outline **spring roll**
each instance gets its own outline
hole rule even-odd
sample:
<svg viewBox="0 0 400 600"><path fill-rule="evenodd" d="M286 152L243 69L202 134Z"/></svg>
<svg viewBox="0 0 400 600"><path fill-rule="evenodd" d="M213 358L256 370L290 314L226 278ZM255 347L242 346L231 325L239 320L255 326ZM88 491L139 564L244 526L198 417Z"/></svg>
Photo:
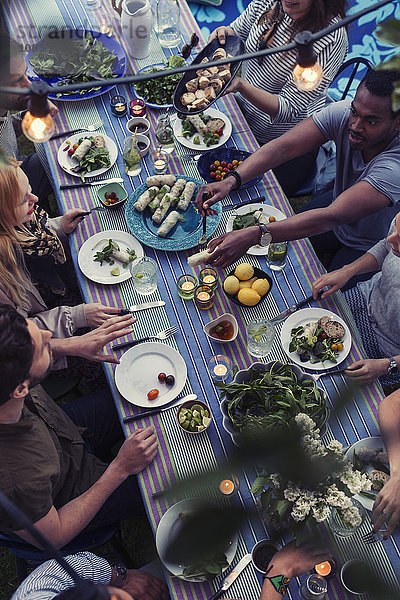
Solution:
<svg viewBox="0 0 400 600"><path fill-rule="evenodd" d="M139 212L143 212L148 205L155 196L157 192L158 194L159 188L154 186L144 192L133 205L135 209L139 211Z"/></svg>
<svg viewBox="0 0 400 600"><path fill-rule="evenodd" d="M181 215L176 211L171 211L157 231L157 234L161 237L165 237L174 226L181 218Z"/></svg>
<svg viewBox="0 0 400 600"><path fill-rule="evenodd" d="M170 193L166 193L161 200L159 205L153 214L152 219L155 223L159 224L161 223L170 207L175 203L176 199Z"/></svg>
<svg viewBox="0 0 400 600"><path fill-rule="evenodd" d="M82 140L82 141L76 149L71 158L76 160L79 162L81 161L90 149L92 147L92 143L90 139L86 138Z"/></svg>
<svg viewBox="0 0 400 600"><path fill-rule="evenodd" d="M199 116L200 115L195 115L191 116L186 117L189 121L196 129L200 134L204 136L207 132L207 128L205 124Z"/></svg>
<svg viewBox="0 0 400 600"><path fill-rule="evenodd" d="M185 184L186 185L177 205L177 209L184 211L188 208L190 202L196 189L196 184L190 181Z"/></svg>
<svg viewBox="0 0 400 600"><path fill-rule="evenodd" d="M214 250L212 253L210 250L206 249L193 255L189 257L188 257L187 261L188 265L192 267L201 265L202 264L207 264L207 262L218 247L218 245Z"/></svg>
<svg viewBox="0 0 400 600"><path fill-rule="evenodd" d="M174 175L170 175L166 174L167 175L157 175L151 176L146 179L146 183L148 187L155 186L159 186L168 185L169 187L173 186L176 180L176 178Z"/></svg>
<svg viewBox="0 0 400 600"><path fill-rule="evenodd" d="M186 184L186 180L182 179L178 179L171 189L170 194L173 198L177 199L180 196L184 189Z"/></svg>

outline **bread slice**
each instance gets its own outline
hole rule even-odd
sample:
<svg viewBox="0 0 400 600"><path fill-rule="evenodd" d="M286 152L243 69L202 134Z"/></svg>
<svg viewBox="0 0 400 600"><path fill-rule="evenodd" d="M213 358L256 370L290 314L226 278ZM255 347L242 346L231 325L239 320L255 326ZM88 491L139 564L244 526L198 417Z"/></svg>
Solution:
<svg viewBox="0 0 400 600"><path fill-rule="evenodd" d="M342 324L336 321L334 321L328 320L322 327L325 332L329 337L334 338L342 338L345 334L345 329Z"/></svg>

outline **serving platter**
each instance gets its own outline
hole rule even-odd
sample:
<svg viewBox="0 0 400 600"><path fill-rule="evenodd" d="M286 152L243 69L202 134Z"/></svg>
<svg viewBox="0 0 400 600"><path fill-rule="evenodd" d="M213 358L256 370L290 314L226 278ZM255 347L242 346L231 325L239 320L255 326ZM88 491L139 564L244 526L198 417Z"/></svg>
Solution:
<svg viewBox="0 0 400 600"><path fill-rule="evenodd" d="M185 386L187 375L187 370L185 362L181 355L173 348L166 344L158 342L145 342L129 348L122 356L115 370L115 384L121 395L129 402L137 406L147 408L154 408L164 406L176 398ZM162 385L158 380L158 375L161 372L174 376L175 382L173 386ZM154 388L159 389L159 394L155 400L147 399L147 393Z"/></svg>
<svg viewBox="0 0 400 600"><path fill-rule="evenodd" d="M89 33L92 34L93 38L99 41L111 52L115 54L116 60L113 65L113 75L117 78L125 75L127 67L127 57L123 48L115 38L111 38L106 35L94 30L88 30L79 29L75 30L61 30L56 32L58 40L69 40L72 36L81 41L84 36ZM31 81L36 80L44 81L48 85L57 89L57 84L66 78L62 77L45 78L36 74L30 60L35 52L45 50L49 40L45 37L32 47L26 56L27 70L27 76ZM79 92L74 93L62 94L56 91L49 93L48 98L60 101L77 101L89 99L106 93L112 89L115 85L109 85L96 90L95 89L89 90L83 93ZM96 80L88 82L88 87L96 88Z"/></svg>
<svg viewBox="0 0 400 600"><path fill-rule="evenodd" d="M342 363L347 357L350 351L352 343L352 339L348 325L336 314L328 310L320 308L306 308L298 311L289 316L283 324L281 331L281 343L284 350L288 357L296 364L304 368L319 371L325 371L331 367L335 367ZM297 327L306 325L308 323L318 321L322 316L327 316L334 320L339 322L345 329L345 334L342 340L343 346L343 350L339 352L336 363L329 361L321 362L313 364L309 361L302 362L297 352L289 352L289 346L292 339L291 330Z"/></svg>
<svg viewBox="0 0 400 600"><path fill-rule="evenodd" d="M124 250L128 248L135 251L138 258L142 258L144 254L143 248L136 238L127 232L115 230L109 230L96 233L85 241L81 247L78 254L78 264L81 271L87 278L97 283L105 285L114 285L130 279L130 274L129 267L124 268L120 262L116 260L112 266L104 262L103 265L93 259L95 255L102 247L100 242L104 240L104 246L110 238L115 242ZM115 277L110 272L114 267L119 267L121 273Z"/></svg>
<svg viewBox="0 0 400 600"><path fill-rule="evenodd" d="M345 454L347 460L351 463L353 463L354 452L356 453L363 447L373 450L385 449L383 441L380 436L372 436L357 441L348 448ZM359 494L355 494L354 498L360 502L367 510L372 511L374 502L375 500ZM374 468L370 463L365 463L365 470L370 476ZM379 493L372 490L368 493L374 494L375 498Z"/></svg>
<svg viewBox="0 0 400 600"><path fill-rule="evenodd" d="M82 178L82 176L86 177L94 177L102 174L109 170L113 166L117 159L118 155L118 150L114 141L108 136L104 134L100 134L104 138L105 146L109 153L110 165L107 167L103 167L94 171L77 173L72 170L75 167L79 165L79 162L73 159L68 154L68 150L66 142L69 141L71 147L76 143L78 143L79 139L87 137L94 137L99 133L87 132L83 131L69 136L60 146L57 153L57 160L62 169L72 176Z"/></svg>
<svg viewBox="0 0 400 600"><path fill-rule="evenodd" d="M230 137L232 133L232 124L229 118L221 111L211 108L207 108L206 110L200 111L213 118L218 118L224 121L225 124L222 135L220 136L218 144L212 146L208 146L201 140L202 136L197 132L189 138L184 137L182 133L183 129L182 130L183 123L181 118L177 117L173 123L173 129L174 135L178 142L190 149L199 151L203 151L221 147ZM193 140L197 135L200 139L200 143L196 144Z"/></svg>
<svg viewBox="0 0 400 600"><path fill-rule="evenodd" d="M152 221L152 215L149 208L142 212L137 211L133 205L140 196L143 193L148 189L145 183L138 187L128 199L125 209L125 217L129 228L140 241L150 247L161 250L170 251L186 250L197 246L202 233L201 226L202 222L202 218L194 203L201 182L191 177L175 174L176 178L184 179L187 181L194 181L197 186L192 199L186 211L182 212L185 221L179 221L165 237L161 237L157 235L157 229L160 227ZM206 237L210 237L218 227L222 213L220 201L212 207L219 213L207 217L207 222Z"/></svg>
<svg viewBox="0 0 400 600"><path fill-rule="evenodd" d="M233 223L237 215L244 215L255 210L262 210L263 215L268 219L270 217L274 217L276 221L281 221L287 218L285 214L280 210L272 206L262 203L255 202L233 210L231 215L229 217L226 226L226 232L231 232L233 229ZM260 245L253 245L245 252L250 255L268 255L268 246L264 247Z"/></svg>

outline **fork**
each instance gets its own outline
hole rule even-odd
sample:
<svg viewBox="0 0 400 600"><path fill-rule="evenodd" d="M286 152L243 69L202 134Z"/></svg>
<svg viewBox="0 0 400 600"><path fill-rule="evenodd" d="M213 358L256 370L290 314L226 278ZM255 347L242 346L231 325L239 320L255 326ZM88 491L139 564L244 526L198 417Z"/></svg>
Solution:
<svg viewBox="0 0 400 600"><path fill-rule="evenodd" d="M376 532L372 531L368 533L361 536L364 543L370 545L368 544L373 544L379 542L383 540L383 533L385 532L381 531Z"/></svg>
<svg viewBox="0 0 400 600"><path fill-rule="evenodd" d="M154 339L160 340L164 340L175 334L179 330L178 326L173 326L161 331L154 335L141 338L118 344L112 346L112 350L124 348L130 346L134 346L146 341Z"/></svg>
<svg viewBox="0 0 400 600"><path fill-rule="evenodd" d="M343 372L349 367L344 367L344 368L332 370L333 371L328 371L318 374L313 374L313 376L317 382L321 377L339 374L345 373Z"/></svg>
<svg viewBox="0 0 400 600"><path fill-rule="evenodd" d="M98 129L103 125L103 121L99 121L95 123L86 127L82 127L66 131L60 132L57 133L53 135L51 139L56 139L65 136L67 136L74 133L82 131L92 132Z"/></svg>
<svg viewBox="0 0 400 600"><path fill-rule="evenodd" d="M196 154L194 155L180 155L179 158L184 160L197 161L198 161L202 154Z"/></svg>

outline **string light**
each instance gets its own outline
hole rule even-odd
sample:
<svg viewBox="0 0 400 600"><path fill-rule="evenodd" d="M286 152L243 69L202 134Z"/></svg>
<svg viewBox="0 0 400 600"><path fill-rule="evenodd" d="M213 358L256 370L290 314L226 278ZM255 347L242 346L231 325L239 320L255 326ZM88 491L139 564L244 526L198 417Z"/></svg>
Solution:
<svg viewBox="0 0 400 600"><path fill-rule="evenodd" d="M297 64L293 71L293 76L294 82L297 88L302 91L310 91L316 88L322 80L323 72L321 67L317 60L316 54L313 49L313 37L310 31L304 31L298 33L295 37L295 41L297 49Z"/></svg>
<svg viewBox="0 0 400 600"><path fill-rule="evenodd" d="M23 132L27 138L34 142L44 142L50 139L55 130L54 121L50 113L49 104L47 98L47 93L48 89L47 85L40 81L33 81L30 90L31 91L28 103L28 109L22 121L22 128Z"/></svg>

